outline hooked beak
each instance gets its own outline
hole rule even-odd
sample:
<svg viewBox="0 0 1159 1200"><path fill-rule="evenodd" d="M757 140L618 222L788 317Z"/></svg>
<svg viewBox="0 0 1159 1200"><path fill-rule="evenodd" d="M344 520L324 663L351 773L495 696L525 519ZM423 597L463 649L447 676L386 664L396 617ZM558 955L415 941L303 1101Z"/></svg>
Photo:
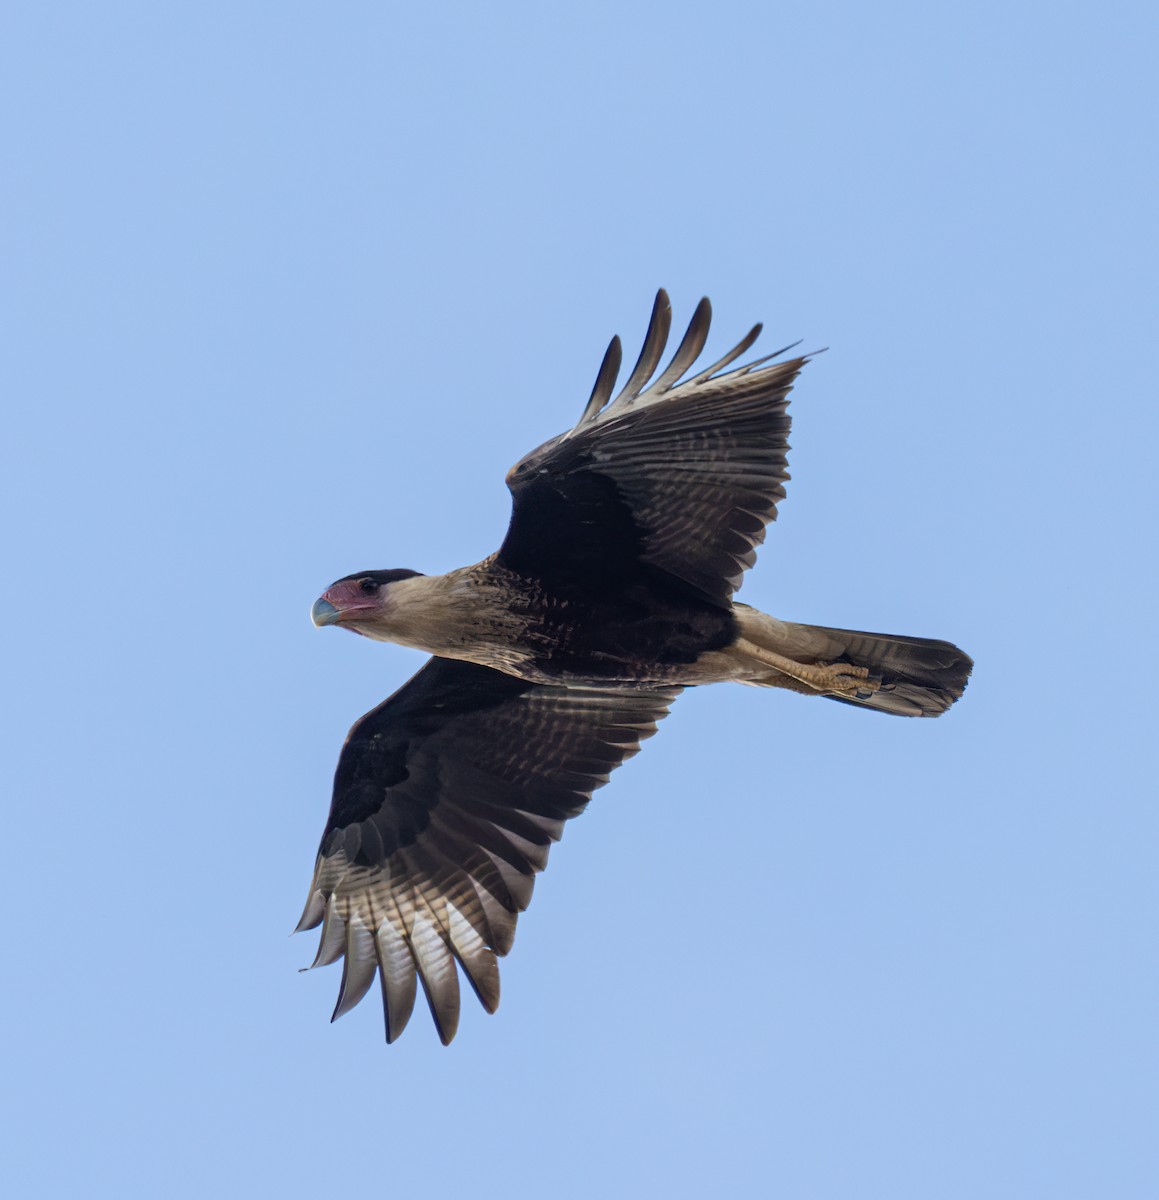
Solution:
<svg viewBox="0 0 1159 1200"><path fill-rule="evenodd" d="M358 579L344 579L326 589L313 605L311 615L314 625L318 627L337 624L354 632L363 632L357 626L374 620L381 608L381 599L377 592L370 594L364 593Z"/></svg>
<svg viewBox="0 0 1159 1200"><path fill-rule="evenodd" d="M341 616L340 610L324 598L319 598L311 608L311 618L315 626L320 628L326 625L333 624L340 620Z"/></svg>

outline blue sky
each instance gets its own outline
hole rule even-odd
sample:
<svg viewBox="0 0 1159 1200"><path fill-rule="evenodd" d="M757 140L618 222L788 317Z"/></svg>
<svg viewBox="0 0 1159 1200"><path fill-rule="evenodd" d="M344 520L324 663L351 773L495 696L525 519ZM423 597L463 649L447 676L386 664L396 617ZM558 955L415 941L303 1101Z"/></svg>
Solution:
<svg viewBox="0 0 1159 1200"><path fill-rule="evenodd" d="M9 912L0 1006L9 1195L315 1195L324 1189L433 1195L908 1197L1152 1197L1157 1194L1155 667L1156 20L1151 6L1123 4L552 6L51 3L7 8L0 51L4 143L3 298L6 562L4 814ZM612 332L634 353L661 284L682 322L705 292L716 309L710 355L763 319L768 345L828 346L795 391L791 491L742 598L790 619L955 639L978 661L966 699L940 722L895 721L797 696L721 686L690 694L558 846L504 967L499 1014L467 1007L457 1042L443 1050L423 1015L388 1049L374 1002L330 1026L338 968L301 975L313 938L294 937L344 731L419 666L421 655L310 627L308 607L331 579L368 566L447 570L493 550L507 522L506 467L577 417Z"/></svg>

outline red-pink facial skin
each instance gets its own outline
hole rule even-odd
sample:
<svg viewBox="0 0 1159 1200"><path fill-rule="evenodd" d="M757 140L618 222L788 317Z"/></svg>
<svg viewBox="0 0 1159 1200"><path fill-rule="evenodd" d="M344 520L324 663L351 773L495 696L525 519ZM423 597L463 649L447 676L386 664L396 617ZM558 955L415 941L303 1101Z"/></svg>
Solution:
<svg viewBox="0 0 1159 1200"><path fill-rule="evenodd" d="M381 588L369 594L361 589L359 579L342 581L333 585L322 594L321 598L335 607L344 619L349 615L353 616L378 610L381 603Z"/></svg>

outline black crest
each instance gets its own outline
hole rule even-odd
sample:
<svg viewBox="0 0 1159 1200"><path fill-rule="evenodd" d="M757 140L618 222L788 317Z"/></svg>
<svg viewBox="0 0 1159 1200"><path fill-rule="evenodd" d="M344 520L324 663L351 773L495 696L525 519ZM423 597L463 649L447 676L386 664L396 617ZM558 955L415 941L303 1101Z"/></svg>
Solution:
<svg viewBox="0 0 1159 1200"><path fill-rule="evenodd" d="M384 585L401 580L421 575L422 573L408 569L390 569L388 570L371 570L356 572L335 581L335 584L353 580L371 579L380 585Z"/></svg>

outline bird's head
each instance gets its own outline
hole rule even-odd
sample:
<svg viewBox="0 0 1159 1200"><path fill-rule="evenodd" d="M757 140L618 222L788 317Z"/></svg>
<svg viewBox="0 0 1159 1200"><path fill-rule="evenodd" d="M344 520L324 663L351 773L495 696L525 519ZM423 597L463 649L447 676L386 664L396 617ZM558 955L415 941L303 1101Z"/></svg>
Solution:
<svg viewBox="0 0 1159 1200"><path fill-rule="evenodd" d="M317 627L337 625L368 637L394 641L386 631L390 623L390 615L394 606L391 596L392 585L421 576L419 572L405 569L363 571L345 577L332 584L313 605L310 616Z"/></svg>

